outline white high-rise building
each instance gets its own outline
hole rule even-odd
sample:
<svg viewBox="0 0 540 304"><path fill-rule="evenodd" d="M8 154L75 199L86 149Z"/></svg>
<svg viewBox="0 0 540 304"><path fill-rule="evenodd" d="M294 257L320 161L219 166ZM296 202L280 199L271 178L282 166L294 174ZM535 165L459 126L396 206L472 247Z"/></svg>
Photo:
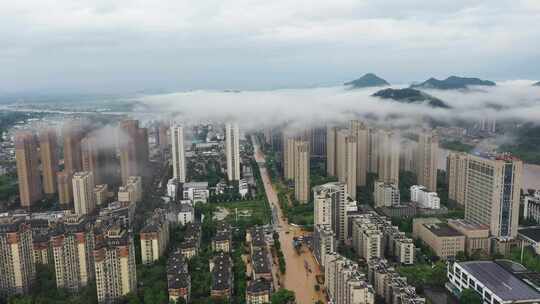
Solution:
<svg viewBox="0 0 540 304"><path fill-rule="evenodd" d="M239 128L237 124L226 123L226 133L225 131L226 140L225 144L226 146L227 174L228 180L231 181L235 180L236 181L240 180L240 163Z"/></svg>
<svg viewBox="0 0 540 304"><path fill-rule="evenodd" d="M326 225L330 224L332 230L335 234L337 239L342 242L346 241L348 235L347 212L347 185L343 183L334 182L313 187L315 206L314 211L315 225Z"/></svg>
<svg viewBox="0 0 540 304"><path fill-rule="evenodd" d="M82 171L83 172L78 172L73 175L72 184L73 182L73 192L75 212L76 214L81 215L88 214L93 212L96 206L95 196L93 191L95 186L94 180L92 172Z"/></svg>
<svg viewBox="0 0 540 304"><path fill-rule="evenodd" d="M423 208L436 209L440 209L440 199L437 193L428 191L427 187L419 185L414 185L410 187L411 201L419 204L419 207Z"/></svg>
<svg viewBox="0 0 540 304"><path fill-rule="evenodd" d="M186 165L185 160L184 137L183 126L176 125L171 128L171 140L172 150L173 172L173 177L177 179L180 183L184 183L186 180Z"/></svg>

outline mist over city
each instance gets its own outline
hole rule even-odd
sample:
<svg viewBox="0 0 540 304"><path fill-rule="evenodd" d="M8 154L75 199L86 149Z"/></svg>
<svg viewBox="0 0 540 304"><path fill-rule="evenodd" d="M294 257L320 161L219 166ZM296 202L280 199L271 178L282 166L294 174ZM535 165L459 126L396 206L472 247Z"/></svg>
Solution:
<svg viewBox="0 0 540 304"><path fill-rule="evenodd" d="M0 304L59 303L96 304L482 304L540 304L540 29L540 2L535 0L401 1L396 0L276 1L244 0L223 1L29 0L0 2Z"/></svg>

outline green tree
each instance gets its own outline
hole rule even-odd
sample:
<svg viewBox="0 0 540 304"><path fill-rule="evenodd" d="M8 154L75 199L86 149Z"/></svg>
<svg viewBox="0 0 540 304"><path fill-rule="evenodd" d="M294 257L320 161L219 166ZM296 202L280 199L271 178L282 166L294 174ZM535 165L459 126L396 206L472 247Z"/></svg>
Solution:
<svg viewBox="0 0 540 304"><path fill-rule="evenodd" d="M295 299L295 293L292 291L282 288L273 294L271 298L271 304L285 304L294 303Z"/></svg>
<svg viewBox="0 0 540 304"><path fill-rule="evenodd" d="M460 303L463 304L482 304L482 299L480 295L478 293L471 289L464 289L461 294L460 299Z"/></svg>
<svg viewBox="0 0 540 304"><path fill-rule="evenodd" d="M463 261L467 260L467 259L466 255L464 251L461 251L457 252L456 256L456 260L459 261Z"/></svg>
<svg viewBox="0 0 540 304"><path fill-rule="evenodd" d="M32 297L30 296L14 296L16 297L12 297L8 300L8 304L32 304L33 302Z"/></svg>

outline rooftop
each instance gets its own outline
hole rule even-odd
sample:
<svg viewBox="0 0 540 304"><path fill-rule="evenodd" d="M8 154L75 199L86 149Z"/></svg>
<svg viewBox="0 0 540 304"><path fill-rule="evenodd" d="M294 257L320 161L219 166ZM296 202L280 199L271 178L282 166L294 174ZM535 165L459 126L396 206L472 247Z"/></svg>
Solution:
<svg viewBox="0 0 540 304"><path fill-rule="evenodd" d="M515 275L497 263L492 261L470 261L468 262L457 263L459 265L477 279L482 282L486 288L490 290L502 300L505 301L513 301L536 300L540 301L540 293L533 289Z"/></svg>
<svg viewBox="0 0 540 304"><path fill-rule="evenodd" d="M263 279L258 280L254 281L249 281L248 283L247 290L246 288L247 293L259 293L266 292L270 293L272 288L271 286L271 282Z"/></svg>
<svg viewBox="0 0 540 304"><path fill-rule="evenodd" d="M442 237L452 237L463 236L463 234L452 228L445 223L436 223L434 224L424 224L424 226L434 234L437 236Z"/></svg>
<svg viewBox="0 0 540 304"><path fill-rule="evenodd" d="M540 242L540 227L532 227L528 228L520 229L518 231L518 234L524 236L529 239L533 240L535 242Z"/></svg>
<svg viewBox="0 0 540 304"><path fill-rule="evenodd" d="M489 231L489 226L487 225L479 224L468 221L464 219L449 219L448 222L465 230L484 230L488 229Z"/></svg>

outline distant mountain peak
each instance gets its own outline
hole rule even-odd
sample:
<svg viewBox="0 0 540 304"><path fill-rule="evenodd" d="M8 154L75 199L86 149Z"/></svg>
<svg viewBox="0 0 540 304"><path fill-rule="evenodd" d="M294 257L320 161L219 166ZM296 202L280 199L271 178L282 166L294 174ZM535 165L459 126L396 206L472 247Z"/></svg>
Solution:
<svg viewBox="0 0 540 304"><path fill-rule="evenodd" d="M413 104L420 104L425 103L431 107L436 108L443 108L447 109L452 108L441 100L435 97L425 93L419 90L411 88L407 88L399 89L388 88L379 91L371 95L377 97L384 99L389 99L397 101L397 102Z"/></svg>
<svg viewBox="0 0 540 304"><path fill-rule="evenodd" d="M466 89L470 86L495 86L497 83L487 80L483 80L478 78L464 77L455 76L451 76L443 80L440 80L432 77L422 83L416 84L411 85L411 88L433 89L448 90L462 89Z"/></svg>
<svg viewBox="0 0 540 304"><path fill-rule="evenodd" d="M540 81L535 83L534 82L533 86L540 86Z"/></svg>
<svg viewBox="0 0 540 304"><path fill-rule="evenodd" d="M344 85L349 86L352 88L363 88L370 87L389 86L390 84L385 80L379 77L373 73L368 73L355 80L344 83Z"/></svg>

